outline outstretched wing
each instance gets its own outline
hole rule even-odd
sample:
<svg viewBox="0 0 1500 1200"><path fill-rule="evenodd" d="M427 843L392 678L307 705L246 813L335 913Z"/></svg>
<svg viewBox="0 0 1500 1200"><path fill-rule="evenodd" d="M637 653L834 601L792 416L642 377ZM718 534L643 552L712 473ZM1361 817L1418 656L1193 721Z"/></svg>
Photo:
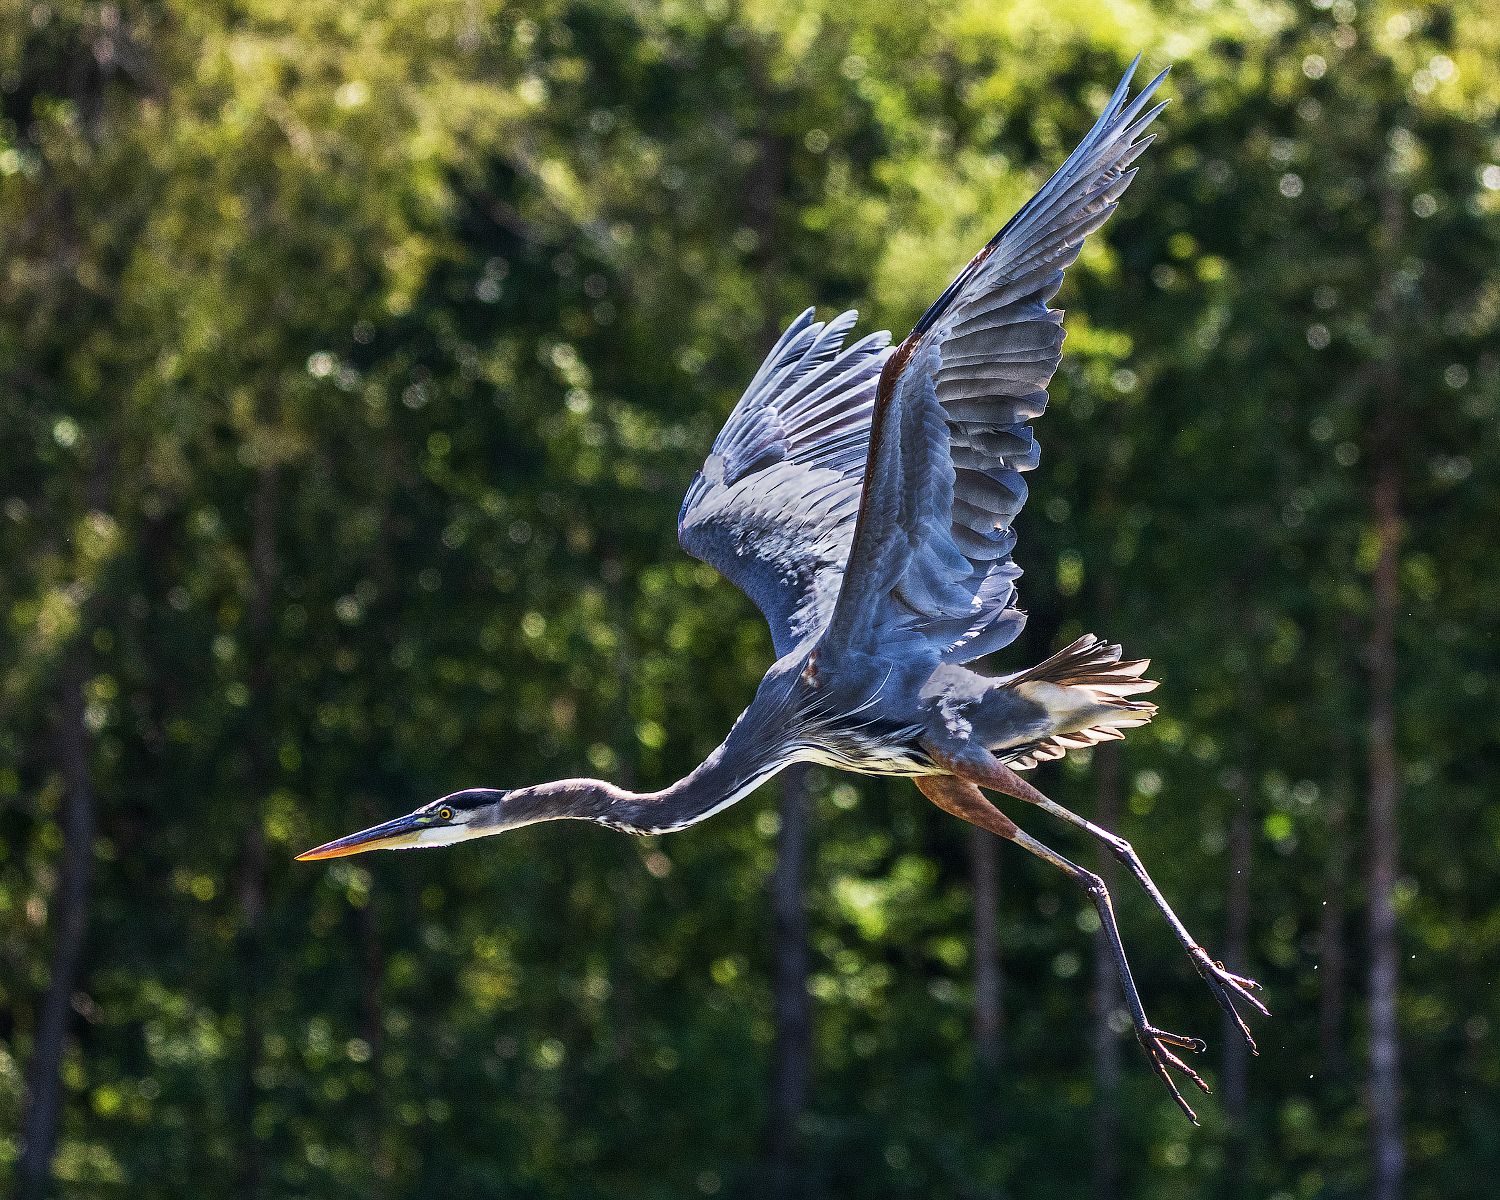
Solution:
<svg viewBox="0 0 1500 1200"><path fill-rule="evenodd" d="M1063 313L1048 306L1087 234L1104 222L1134 175L1130 165L1153 139L1141 134L1164 105L1145 107L1166 72L1129 100L1133 63L1093 128L1053 177L964 269L884 364L876 401L866 483L844 585L829 627L830 641L884 651L912 638L947 662L965 663L1010 643L1020 631L1025 616L1016 606L1013 520L1027 497L1023 474L1037 465L1038 447L1028 423L1045 409L1048 385L1060 361Z"/></svg>
<svg viewBox="0 0 1500 1200"><path fill-rule="evenodd" d="M704 465L688 489L679 519L679 542L690 554L714 566L756 604L768 621L778 658L822 629L836 599L853 535L868 448L871 416L881 368L889 353L889 333L873 333L846 349L842 343L858 317L851 310L826 323L814 322L811 308L794 321L773 348L722 429Z"/></svg>

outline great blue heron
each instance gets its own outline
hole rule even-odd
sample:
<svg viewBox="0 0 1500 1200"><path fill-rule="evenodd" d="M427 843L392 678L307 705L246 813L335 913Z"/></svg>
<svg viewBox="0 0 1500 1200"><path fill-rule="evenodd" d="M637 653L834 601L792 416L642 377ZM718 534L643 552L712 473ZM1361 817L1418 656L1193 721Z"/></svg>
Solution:
<svg viewBox="0 0 1500 1200"><path fill-rule="evenodd" d="M1016 773L1148 722L1156 708L1137 696L1152 689L1144 660L1122 661L1120 648L1087 635L1035 667L995 678L965 666L1013 642L1025 619L1017 605L1014 520L1027 495L1023 474L1037 465L1038 447L1028 422L1042 413L1063 342L1062 313L1048 306L1086 236L1108 217L1136 171L1130 165L1153 140L1143 133L1164 105L1147 106L1165 72L1130 99L1133 63L1092 129L1052 178L969 263L898 346L881 331L845 347L855 312L819 324L807 310L782 335L733 411L686 495L678 523L681 545L745 591L768 620L777 660L722 744L695 771L663 790L641 794L588 778L507 790L469 789L299 856L316 860L381 848L442 846L544 821L571 817L642 835L680 830L722 811L794 761L817 762L862 774L908 776L932 803L1037 855L1082 885L1097 910L1140 1042L1178 1104L1195 1120L1170 1071L1209 1088L1174 1050L1203 1050L1201 1040L1160 1030L1148 1020L1131 975L1108 893L1100 877L1028 835L987 800L980 788L1018 798L1099 839L1150 895L1223 1009L1254 1048L1235 998L1268 1015L1253 981L1225 970L1191 937L1126 841L1053 802Z"/></svg>

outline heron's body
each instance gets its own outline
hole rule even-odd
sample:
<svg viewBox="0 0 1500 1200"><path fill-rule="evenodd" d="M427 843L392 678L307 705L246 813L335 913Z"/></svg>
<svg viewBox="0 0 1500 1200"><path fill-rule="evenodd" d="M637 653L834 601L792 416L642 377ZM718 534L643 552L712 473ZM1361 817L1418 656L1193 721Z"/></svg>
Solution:
<svg viewBox="0 0 1500 1200"><path fill-rule="evenodd" d="M1123 736L1119 731L1148 720L1155 707L1129 697L1155 685L1140 678L1145 662L1119 663L1117 650L1086 637L1035 669L995 679L961 667L940 664L919 681L898 676L896 664L865 655L844 662L815 645L776 662L724 742L696 771L665 790L637 797L619 790L607 812L585 803L579 811L556 814L595 821L626 832L657 834L681 830L722 811L793 762L811 762L858 774L912 778L950 773L938 757L980 747L999 763L1027 765L1096 742Z"/></svg>
<svg viewBox="0 0 1500 1200"><path fill-rule="evenodd" d="M856 313L818 323L809 309L787 329L739 401L686 495L678 523L681 544L739 586L766 615L777 659L723 743L691 774L658 792L634 793L603 781L578 778L514 790L472 789L303 855L315 859L383 847L445 845L545 820L575 818L634 833L670 833L728 808L793 761L813 762L860 774L911 777L931 802L1048 860L1085 887L1109 936L1138 1036L1183 1109L1169 1066L1203 1085L1171 1048L1201 1048L1201 1043L1151 1027L1138 998L1102 881L1023 832L985 798L981 787L1019 798L1103 841L1149 892L1223 1007L1234 1016L1235 997L1261 1008L1250 981L1228 973L1193 941L1125 842L1052 802L1014 773L1145 724L1156 709L1137 695L1153 688L1142 661L1122 661L1119 648L1086 636L1038 665L1006 675L983 672L979 661L1011 644L1025 621L1017 604L1014 524L1040 453L1029 422L1042 414L1063 341L1061 313L1048 305L1086 236L1109 216L1151 138L1143 133L1162 106L1146 107L1161 77L1130 99L1127 74L1092 130L1048 183L965 268L899 346L878 332L846 346Z"/></svg>
<svg viewBox="0 0 1500 1200"><path fill-rule="evenodd" d="M1001 763L1026 767L1073 749L1124 736L1119 730L1146 723L1155 706L1129 698L1156 685L1140 678L1145 662L1118 662L1118 650L1086 637L1038 667L1011 676L989 677L961 666L899 663L864 655L845 660L816 646L773 667L742 721L757 732L756 744L767 758L779 757L781 765L804 760L864 775L913 777L948 773L934 755L943 748L980 747Z"/></svg>

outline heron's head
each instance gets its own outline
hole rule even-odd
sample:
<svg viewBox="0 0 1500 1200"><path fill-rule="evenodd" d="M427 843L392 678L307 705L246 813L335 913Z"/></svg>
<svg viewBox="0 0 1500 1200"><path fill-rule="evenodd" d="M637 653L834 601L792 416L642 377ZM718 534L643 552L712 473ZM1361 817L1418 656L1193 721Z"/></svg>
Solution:
<svg viewBox="0 0 1500 1200"><path fill-rule="evenodd" d="M442 846L497 833L529 821L518 818L509 800L520 792L490 789L467 789L429 803L409 814L327 843L296 856L299 861L326 859L381 849L400 849Z"/></svg>
<svg viewBox="0 0 1500 1200"><path fill-rule="evenodd" d="M449 845L548 820L575 818L628 826L630 795L610 784L593 779L570 779L509 790L475 788L457 792L432 802L407 815L319 846L296 857L300 860L318 860L382 849L418 848Z"/></svg>

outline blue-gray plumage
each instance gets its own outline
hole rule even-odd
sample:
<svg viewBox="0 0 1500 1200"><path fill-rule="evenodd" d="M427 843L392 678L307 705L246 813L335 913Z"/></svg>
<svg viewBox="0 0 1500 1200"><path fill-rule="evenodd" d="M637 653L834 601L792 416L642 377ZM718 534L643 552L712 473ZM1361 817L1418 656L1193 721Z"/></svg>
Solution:
<svg viewBox="0 0 1500 1200"><path fill-rule="evenodd" d="M1230 973L1193 941L1126 842L1052 802L1015 772L1108 739L1152 718L1144 660L1122 661L1120 648L1085 636L1037 666L996 677L967 665L1012 643L1025 621L1017 605L1014 520L1028 496L1023 475L1039 463L1031 421L1042 414L1063 341L1062 313L1048 306L1087 234L1105 221L1135 174L1131 165L1153 140L1144 132L1164 104L1147 107L1163 76L1129 98L1132 65L1094 126L1054 176L969 263L898 346L880 332L846 346L856 313L819 323L808 309L784 332L736 406L685 497L678 528L683 548L718 569L759 607L769 624L777 660L720 747L689 775L661 791L637 794L599 780L577 779L511 790L475 789L445 797L409 815L306 852L314 860L378 848L445 845L545 820L582 819L638 834L677 831L722 811L792 762L809 761L864 774L909 776L933 803L1028 850L1065 871L1087 889L1110 943L1139 1039L1178 1103L1192 1117L1168 1068L1207 1088L1173 1049L1202 1049L1201 1042L1150 1025L1130 974L1108 895L1100 879L1026 834L984 797L981 787L1023 800L1101 840L1148 891L1221 1005L1249 1041L1236 998L1265 1013L1251 980Z"/></svg>

